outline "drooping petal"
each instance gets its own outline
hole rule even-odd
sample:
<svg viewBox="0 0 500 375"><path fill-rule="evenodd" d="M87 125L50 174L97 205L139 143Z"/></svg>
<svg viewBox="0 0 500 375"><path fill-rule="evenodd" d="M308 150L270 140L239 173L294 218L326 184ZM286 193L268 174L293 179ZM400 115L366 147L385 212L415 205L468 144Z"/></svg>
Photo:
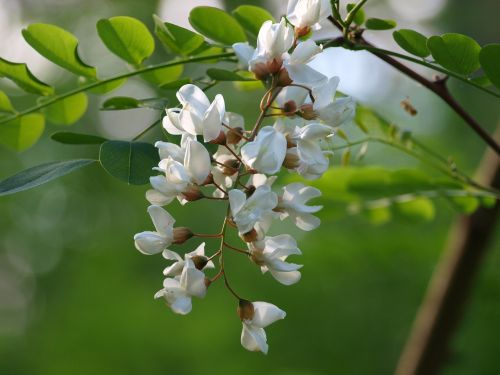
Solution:
<svg viewBox="0 0 500 375"><path fill-rule="evenodd" d="M162 124L165 130L170 134L175 135L179 135L183 134L184 130L181 125L179 115L180 111L181 110L177 108L173 108L171 109L167 109L166 114L162 121Z"/></svg>
<svg viewBox="0 0 500 375"><path fill-rule="evenodd" d="M224 100L222 96L218 94L210 106L207 110L204 116L203 123L203 136L205 142L209 142L217 138L222 130L222 119L225 111L224 106Z"/></svg>
<svg viewBox="0 0 500 375"><path fill-rule="evenodd" d="M207 289L205 282L205 277L204 273L196 268L193 262L190 257L185 257L185 263L184 268L181 275L180 282L181 287L184 288L189 295L194 296L201 298L205 297Z"/></svg>
<svg viewBox="0 0 500 375"><path fill-rule="evenodd" d="M244 348L250 351L260 351L267 355L268 352L268 345L266 341L267 340L265 332L262 328L254 327L248 325L243 322L243 327L241 337L241 343Z"/></svg>
<svg viewBox="0 0 500 375"><path fill-rule="evenodd" d="M284 285L291 285L297 283L301 278L301 274L299 271L283 272L278 271L271 269L269 269L269 273L280 283Z"/></svg>
<svg viewBox="0 0 500 375"><path fill-rule="evenodd" d="M184 164L190 176L192 181L198 184L202 184L210 173L211 167L210 156L208 152L204 146L200 143L196 141L190 141L187 146L185 157Z"/></svg>
<svg viewBox="0 0 500 375"><path fill-rule="evenodd" d="M159 253L163 251L165 247L170 245L165 237L158 233L149 231L146 231L139 233L134 236L135 246L140 252L146 255L151 255Z"/></svg>
<svg viewBox="0 0 500 375"><path fill-rule="evenodd" d="M252 325L262 328L264 328L273 323L286 317L286 312L280 309L276 306L272 304L265 302L252 302L254 307L254 316L251 322Z"/></svg>
<svg viewBox="0 0 500 375"><path fill-rule="evenodd" d="M204 92L200 88L195 85L191 84L186 84L179 89L176 95L179 101L183 106L190 105L193 111L199 115L202 115L206 111L210 104L208 99Z"/></svg>
<svg viewBox="0 0 500 375"><path fill-rule="evenodd" d="M234 51L238 59L239 64L238 64L240 69L248 69L249 62L253 55L255 51L255 48L249 45L248 42L244 42L246 43L236 43L232 45Z"/></svg>
<svg viewBox="0 0 500 375"><path fill-rule="evenodd" d="M246 201L246 196L244 192L240 190L236 189L231 189L228 194L231 211L232 215L234 216L241 210L244 205Z"/></svg>
<svg viewBox="0 0 500 375"><path fill-rule="evenodd" d="M160 159L166 159L170 157L174 160L181 162L183 161L184 157L185 150L173 143L159 141L155 143L155 147L158 148L159 152Z"/></svg>
<svg viewBox="0 0 500 375"><path fill-rule="evenodd" d="M159 206L150 205L147 210L149 214L158 233L171 238L173 237L173 227L175 220L166 210Z"/></svg>

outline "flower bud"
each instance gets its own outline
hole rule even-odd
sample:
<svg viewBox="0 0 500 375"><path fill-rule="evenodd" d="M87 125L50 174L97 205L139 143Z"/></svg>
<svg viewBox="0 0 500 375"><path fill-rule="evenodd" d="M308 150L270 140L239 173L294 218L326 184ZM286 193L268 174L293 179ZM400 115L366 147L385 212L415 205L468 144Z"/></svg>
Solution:
<svg viewBox="0 0 500 375"><path fill-rule="evenodd" d="M194 185L189 185L186 190L181 193L184 199L191 202L191 201L195 201L203 198L204 197L202 192L201 192L200 188Z"/></svg>
<svg viewBox="0 0 500 375"><path fill-rule="evenodd" d="M287 145L287 149L289 149L297 146L297 145L291 138L289 134L287 134L286 137Z"/></svg>
<svg viewBox="0 0 500 375"><path fill-rule="evenodd" d="M193 262L196 268L196 269L201 270L206 266L208 262L208 258L204 256L201 256L198 255L191 257L191 259Z"/></svg>
<svg viewBox="0 0 500 375"><path fill-rule="evenodd" d="M224 166L222 169L222 173L227 176L231 176L235 174L238 170L240 164L238 160L234 159L230 159L223 162Z"/></svg>
<svg viewBox="0 0 500 375"><path fill-rule="evenodd" d="M306 120L313 120L317 118L317 115L313 108L313 105L311 104L305 104L301 106L299 111L297 113L298 115Z"/></svg>
<svg viewBox="0 0 500 375"><path fill-rule="evenodd" d="M295 101L291 100L289 100L284 104L282 109L284 114L288 116L290 116L294 115L297 110L297 106Z"/></svg>
<svg viewBox="0 0 500 375"><path fill-rule="evenodd" d="M239 302L238 309L237 307L237 312L239 316L242 321L250 321L253 319L255 311L254 306L251 301L241 299Z"/></svg>
<svg viewBox="0 0 500 375"><path fill-rule="evenodd" d="M278 78L278 86L283 87L289 86L293 81L292 80L289 75L287 70L286 69L282 69L279 71Z"/></svg>
<svg viewBox="0 0 500 375"><path fill-rule="evenodd" d="M284 167L288 169L295 169L299 167L300 163L300 159L296 152L287 152L283 164Z"/></svg>
<svg viewBox="0 0 500 375"><path fill-rule="evenodd" d="M177 227L173 229L173 243L176 244L181 244L183 243L192 237L193 237L193 233L189 228L185 227Z"/></svg>
<svg viewBox="0 0 500 375"><path fill-rule="evenodd" d="M242 234L240 234L240 238L241 237L243 241L248 242L252 242L256 240L257 240L258 236L257 230L253 229L252 230L246 233Z"/></svg>
<svg viewBox="0 0 500 375"><path fill-rule="evenodd" d="M234 128L228 129L226 136L226 140L227 144L237 144L241 141L243 134L243 128L239 127Z"/></svg>
<svg viewBox="0 0 500 375"><path fill-rule="evenodd" d="M226 137L225 133L221 130L218 136L214 139L207 143L221 145L225 145L226 143Z"/></svg>

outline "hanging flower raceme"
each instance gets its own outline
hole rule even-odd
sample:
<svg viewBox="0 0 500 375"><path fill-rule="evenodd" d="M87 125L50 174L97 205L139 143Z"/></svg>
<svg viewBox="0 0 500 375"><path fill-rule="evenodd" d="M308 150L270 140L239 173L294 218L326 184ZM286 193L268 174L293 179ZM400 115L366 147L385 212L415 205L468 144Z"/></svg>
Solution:
<svg viewBox="0 0 500 375"><path fill-rule="evenodd" d="M186 315L192 308L192 298L204 298L211 284L222 278L227 289L239 301L238 313L242 323L241 345L249 351L269 352L264 328L286 316L285 312L274 305L264 302L252 302L241 297L227 278L224 254L229 251L240 253L281 284L288 286L301 280L301 264L290 262L289 257L301 255L296 239L286 233L271 233L274 221L287 219L301 230L310 231L320 226L320 219L314 215L323 207L310 202L321 196L320 190L297 181L278 187L278 174L284 170L296 173L307 179L318 179L329 167L331 153L329 140L334 134L334 129L349 120L354 112L354 104L351 98L336 97L338 78L328 78L311 67L310 62L323 52L322 47L304 36L312 32L327 15L324 0L291 0L288 7L288 21L283 19L278 23L264 22L259 32L256 49L245 42L233 45L241 69L247 68L266 84L268 89L261 101L258 118L252 129L246 131L243 116L227 111L224 98L218 93L211 102L204 91L192 84L182 86L176 94L181 107L167 109L162 125L169 134L181 136L179 144L161 141L156 142L160 158L156 175L150 178L152 188L145 193L151 205L148 210L156 230L137 233L134 238L138 251L150 255L162 253L165 262L163 287L154 297L163 300L174 313ZM206 234L197 233L185 227L174 227L175 221L162 207L176 199L186 206L199 199L210 199L226 213L219 232ZM211 238L211 242L202 242L192 251L181 254L173 247L190 239ZM237 245L229 241L227 233L234 229L242 241ZM208 213L196 211L207 222L212 221ZM213 245L212 240L218 241L218 245Z"/></svg>

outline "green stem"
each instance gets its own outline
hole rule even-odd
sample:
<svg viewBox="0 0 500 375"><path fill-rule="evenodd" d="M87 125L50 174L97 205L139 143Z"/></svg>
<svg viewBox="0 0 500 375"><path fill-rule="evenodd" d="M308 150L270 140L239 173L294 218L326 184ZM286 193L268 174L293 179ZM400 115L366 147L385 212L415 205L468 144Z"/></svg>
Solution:
<svg viewBox="0 0 500 375"><path fill-rule="evenodd" d="M164 68L179 65L209 60L217 58L222 58L234 56L234 53L225 53L203 56L195 57L154 65L119 75L100 81L94 82L77 88L60 95L54 97L42 103L19 112L15 115L9 116L0 120L0 125L30 113L35 112L41 109L80 92L84 92L117 80L134 76Z"/></svg>
<svg viewBox="0 0 500 375"><path fill-rule="evenodd" d="M353 20L357 13L362 7L366 2L368 0L360 0L351 10L347 15L345 20L344 21L345 26L344 30L344 34L346 34ZM347 34L343 36L347 37Z"/></svg>

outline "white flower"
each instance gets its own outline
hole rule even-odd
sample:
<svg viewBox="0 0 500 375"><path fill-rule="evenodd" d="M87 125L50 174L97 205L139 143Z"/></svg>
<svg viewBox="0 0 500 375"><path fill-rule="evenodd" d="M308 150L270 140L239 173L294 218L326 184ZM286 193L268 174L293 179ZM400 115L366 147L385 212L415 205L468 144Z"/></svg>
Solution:
<svg viewBox="0 0 500 375"><path fill-rule="evenodd" d="M250 232L258 221L263 220L267 214L272 214L272 211L278 203L276 194L272 192L270 187L266 185L256 187L256 189L248 199L243 191L236 189L230 190L228 194L229 198L230 207L234 223L237 225L240 234L244 234Z"/></svg>
<svg viewBox="0 0 500 375"><path fill-rule="evenodd" d="M285 318L286 314L285 312L274 305L264 302L247 302L249 312L241 316L243 327L241 337L241 343L244 348L250 351L260 351L267 355L268 350L267 337L264 328L277 321Z"/></svg>
<svg viewBox="0 0 500 375"><path fill-rule="evenodd" d="M328 0L289 0L287 10L287 17L294 26L298 29L312 27L318 30L319 26L318 23L329 16L331 11L331 6Z"/></svg>
<svg viewBox="0 0 500 375"><path fill-rule="evenodd" d="M164 269L163 274L168 277L173 277L180 276L184 268L186 262L179 254L173 251L167 249L162 252L164 259L176 261L171 265ZM197 258L201 260L201 259L205 258L205 242L203 242L193 251L185 254L185 258L189 258L197 260ZM214 265L212 261L207 261L202 269L209 268L214 268Z"/></svg>
<svg viewBox="0 0 500 375"><path fill-rule="evenodd" d="M207 289L207 286L205 282L205 277L204 273L196 268L192 258L185 256L185 262L184 267L180 277L180 284L182 288L184 288L189 295L201 298L205 297Z"/></svg>
<svg viewBox="0 0 500 375"><path fill-rule="evenodd" d="M195 184L199 185L204 182L210 173L211 167L210 155L204 146L200 143L194 140L187 140L184 152L183 164L170 156L160 161L158 170L164 173L164 176L154 176L149 179L153 189L147 191L146 197L150 203L163 206L169 203L177 197L182 201L184 200L183 195L187 192L190 185ZM182 154L182 150L178 150L170 146L173 151L174 156L178 158ZM164 145L160 145L163 149L166 153Z"/></svg>
<svg viewBox="0 0 500 375"><path fill-rule="evenodd" d="M271 237L266 237L257 244L249 244L250 251L252 260L261 267L262 273L269 271L272 276L279 282L285 285L290 285L299 281L302 276L298 270L303 266L296 264L286 262L286 258L290 255L300 255L301 251L297 248L297 244L294 238L287 234L277 236Z"/></svg>
<svg viewBox="0 0 500 375"><path fill-rule="evenodd" d="M191 296L187 292L180 284L179 280L171 278L166 278L163 283L163 288L154 295L154 299L164 298L167 304L171 309L175 313L183 315L187 314L191 311L192 307Z"/></svg>
<svg viewBox="0 0 500 375"><path fill-rule="evenodd" d="M249 61L250 61L255 52L255 48L251 46L250 46L248 42L243 43L239 42L241 43L236 43L232 45L234 51L238 59L239 65L237 66L241 69L248 69L249 65Z"/></svg>
<svg viewBox="0 0 500 375"><path fill-rule="evenodd" d="M211 104L204 92L196 86L191 84L188 84L181 87L177 93L177 98L183 107L181 110L175 109L171 109L167 110L167 116L163 117L163 127L171 134L177 135L187 133L193 136L199 135L203 135L205 143L215 139L219 136L222 129L222 123L225 112L225 105L223 96L218 94Z"/></svg>
<svg viewBox="0 0 500 375"><path fill-rule="evenodd" d="M153 205L148 207L148 212L157 231L147 231L139 233L134 236L135 246L141 253L148 255L156 254L161 252L173 243L174 239L174 231L173 226L175 222L174 218L165 210L158 206Z"/></svg>
<svg viewBox="0 0 500 375"><path fill-rule="evenodd" d="M354 116L355 110L355 102L351 97L335 98L335 93L339 83L339 77L332 77L324 84L313 88L312 90L315 101L313 104L313 109L320 120L331 126L336 127L349 120Z"/></svg>
<svg viewBox="0 0 500 375"><path fill-rule="evenodd" d="M308 87L314 87L323 85L327 82L328 78L314 69L307 65L314 57L322 51L322 47L317 45L313 40L309 39L307 41L299 43L292 53L289 58L284 61L284 65L288 73L294 84L304 85ZM306 90L302 89L303 91L308 92Z"/></svg>
<svg viewBox="0 0 500 375"><path fill-rule="evenodd" d="M262 128L255 138L255 140L244 145L241 150L241 155L242 159L247 165L261 173L270 174L276 174L280 169L285 157L287 148L287 142L285 136L272 127L267 126Z"/></svg>
<svg viewBox="0 0 500 375"><path fill-rule="evenodd" d="M321 196L321 191L313 187L307 186L301 183L291 183L283 188L283 195L279 198L278 210L280 213L280 218L283 220L288 217L302 230L309 231L318 227L320 223L320 219L312 215L322 209L321 205L309 206L308 207L307 202L312 199Z"/></svg>

